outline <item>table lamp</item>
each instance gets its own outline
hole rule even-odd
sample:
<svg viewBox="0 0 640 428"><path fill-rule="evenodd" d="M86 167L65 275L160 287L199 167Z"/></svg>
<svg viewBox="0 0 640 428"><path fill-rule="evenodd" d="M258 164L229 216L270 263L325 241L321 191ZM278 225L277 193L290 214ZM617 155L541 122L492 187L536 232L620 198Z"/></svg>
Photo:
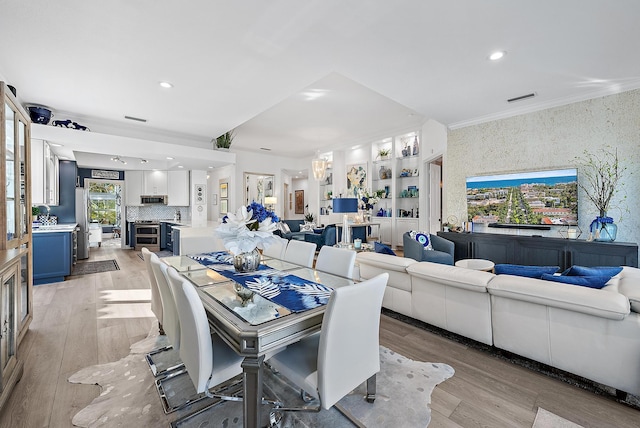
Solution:
<svg viewBox="0 0 640 428"><path fill-rule="evenodd" d="M277 203L277 198L273 196L266 196L264 200L266 206L273 210L275 206Z"/></svg>
<svg viewBox="0 0 640 428"><path fill-rule="evenodd" d="M343 213L342 239L341 240L342 243L351 243L350 228L348 222L348 213L358 213L358 198L337 198L333 200L333 213Z"/></svg>

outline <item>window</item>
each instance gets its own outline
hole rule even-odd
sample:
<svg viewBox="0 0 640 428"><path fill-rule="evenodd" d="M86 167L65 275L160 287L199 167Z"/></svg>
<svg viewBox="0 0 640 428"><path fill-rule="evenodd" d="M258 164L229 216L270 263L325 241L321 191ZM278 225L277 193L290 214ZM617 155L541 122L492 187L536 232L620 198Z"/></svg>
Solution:
<svg viewBox="0 0 640 428"><path fill-rule="evenodd" d="M121 198L120 194L121 190L121 185L107 182L89 182L89 201L90 221L99 223L105 225L120 226L120 221L119 210Z"/></svg>

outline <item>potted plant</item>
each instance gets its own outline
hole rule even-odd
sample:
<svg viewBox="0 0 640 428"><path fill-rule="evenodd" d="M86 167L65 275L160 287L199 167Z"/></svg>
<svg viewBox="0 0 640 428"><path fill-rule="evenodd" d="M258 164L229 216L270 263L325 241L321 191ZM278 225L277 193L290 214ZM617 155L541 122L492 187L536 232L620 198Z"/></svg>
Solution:
<svg viewBox="0 0 640 428"><path fill-rule="evenodd" d="M388 159L391 152L391 149L387 148L380 148L378 151L378 158L379 156L381 160L385 160Z"/></svg>
<svg viewBox="0 0 640 428"><path fill-rule="evenodd" d="M229 150L235 136L234 132L233 130L225 133L215 139L215 148Z"/></svg>
<svg viewBox="0 0 640 428"><path fill-rule="evenodd" d="M617 233L617 226L613 223L613 219L607 215L614 195L619 192L623 184L622 178L627 168L620 165L617 153L612 147L607 145L598 150L595 154L585 149L583 156L575 158L575 162L580 169L582 180L577 183L593 203L598 211L598 216L592 221L590 228L591 238L597 241L614 241Z"/></svg>

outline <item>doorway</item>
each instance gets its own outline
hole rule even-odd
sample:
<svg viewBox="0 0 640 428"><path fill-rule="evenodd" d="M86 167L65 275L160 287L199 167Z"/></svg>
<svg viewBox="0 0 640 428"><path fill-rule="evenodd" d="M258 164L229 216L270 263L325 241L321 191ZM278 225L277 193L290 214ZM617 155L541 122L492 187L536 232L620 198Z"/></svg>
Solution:
<svg viewBox="0 0 640 428"><path fill-rule="evenodd" d="M90 224L98 225L102 232L100 240L100 246L123 248L125 247L125 238L122 226L122 218L124 218L124 206L122 203L122 192L125 181L115 180L85 179L85 189L88 189L88 214Z"/></svg>
<svg viewBox="0 0 640 428"><path fill-rule="evenodd" d="M442 174L443 160L441 156L427 161L424 165L424 169L426 180L425 187L428 193L425 198L425 202L426 206L423 208L427 214L426 221L426 225L430 233L434 234L442 230Z"/></svg>

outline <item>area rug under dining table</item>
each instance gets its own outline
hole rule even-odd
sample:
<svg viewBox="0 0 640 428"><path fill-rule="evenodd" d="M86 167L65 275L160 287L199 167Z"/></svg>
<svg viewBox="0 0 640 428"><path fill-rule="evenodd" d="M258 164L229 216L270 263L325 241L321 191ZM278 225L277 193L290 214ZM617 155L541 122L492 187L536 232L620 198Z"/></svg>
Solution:
<svg viewBox="0 0 640 428"><path fill-rule="evenodd" d="M131 346L131 354L116 362L86 367L68 378L70 383L95 384L101 387L101 394L73 417L72 422L75 426L85 427L118 426L142 426L146 427L167 426L173 421L193 412L192 408L165 415L157 392L154 385L154 378L144 358L146 353L167 344L166 337L157 335L157 326L154 326L147 338ZM455 374L453 368L445 364L413 361L384 347L380 347L381 370L377 377L377 400L371 405L364 400L365 386L361 386L338 402L366 426L400 426L427 427L431 418L429 405L434 387ZM242 427L242 404L237 402L222 402L181 427ZM353 425L334 408L316 413L286 413L282 426L313 427L348 427ZM299 398L299 390L282 377L266 368L265 373L265 395L283 400L288 404ZM268 419L268 405L262 409L265 426Z"/></svg>

